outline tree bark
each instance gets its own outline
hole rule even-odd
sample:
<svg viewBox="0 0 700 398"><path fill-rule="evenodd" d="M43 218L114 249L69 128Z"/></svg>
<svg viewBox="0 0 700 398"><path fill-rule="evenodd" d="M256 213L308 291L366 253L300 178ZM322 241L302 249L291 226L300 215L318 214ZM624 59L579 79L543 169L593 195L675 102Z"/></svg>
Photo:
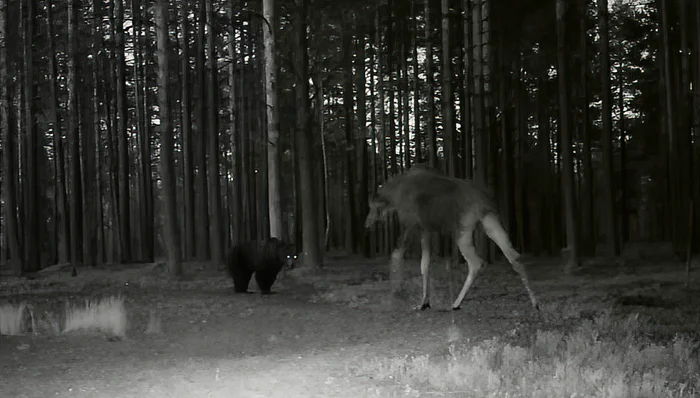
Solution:
<svg viewBox="0 0 700 398"><path fill-rule="evenodd" d="M583 172L585 180L584 184L586 195L583 201L583 222L582 229L585 235L582 241L584 251L591 255L595 253L597 238L595 218L595 190L593 174L590 130L588 77L589 64L588 57L588 44L587 35L586 18L582 18L580 24L580 42L581 54L580 71L582 91L582 101L581 105L582 111L581 132L581 136L583 143ZM582 7L581 14L586 16L587 6L587 0L581 0Z"/></svg>
<svg viewBox="0 0 700 398"><path fill-rule="evenodd" d="M433 31L431 19L431 12L430 1L425 1L425 21L426 57L425 61L426 77L426 104L427 108L426 115L426 124L425 129L428 142L428 158L430 167L437 168L437 142L436 131L434 122L435 118L434 80L433 61Z"/></svg>
<svg viewBox="0 0 700 398"><path fill-rule="evenodd" d="M275 48L276 30L277 23L275 11L275 0L263 0L263 14L265 22L263 29L263 36L265 55L265 84L267 111L267 176L269 204L269 221L271 237L284 238L282 222L280 161L279 146L279 112L277 94L277 72Z"/></svg>
<svg viewBox="0 0 700 398"><path fill-rule="evenodd" d="M209 227L211 259L214 264L218 266L221 261L222 253L221 204L221 188L219 164L218 99L219 95L218 86L218 69L216 53L216 40L215 13L213 0L206 0L206 15L208 30L207 42L208 76L207 96L208 124L207 128L208 138L207 142L208 168L207 172L210 206L209 211L210 215L209 222Z"/></svg>
<svg viewBox="0 0 700 398"><path fill-rule="evenodd" d="M24 74L25 78L24 87L24 105L25 129L24 134L25 140L24 151L26 162L26 167L22 173L24 200L24 221L24 263L27 271L34 272L40 270L40 254L42 250L41 244L42 240L39 234L38 221L38 195L37 191L38 183L38 153L37 132L35 126L34 95L33 40L34 32L34 0L25 0L23 3L25 7L24 26L22 34L23 38Z"/></svg>
<svg viewBox="0 0 700 398"><path fill-rule="evenodd" d="M306 23L307 5L306 0L296 0L296 26L296 31L298 47L295 53L294 64L297 75L296 90L297 118L297 130L295 135L298 159L301 207L301 218L297 217L296 221L302 223L302 260L304 265L308 267L320 267L322 263L322 252L320 248L320 244L316 206L316 192L317 186L314 182L311 146L313 131L310 127L309 120L310 109L309 102L308 63Z"/></svg>
<svg viewBox="0 0 700 398"><path fill-rule="evenodd" d="M69 0L68 5L68 74L67 78L68 96L67 108L69 112L68 117L68 128L67 141L69 145L70 186L69 190L71 194L69 201L70 205L70 261L75 268L82 262L80 246L82 241L81 220L82 203L81 198L82 193L79 147L79 118L80 106L78 100L78 32L78 19L77 0Z"/></svg>
<svg viewBox="0 0 700 398"><path fill-rule="evenodd" d="M189 62L190 58L189 43L188 1L183 1L179 7L179 20L181 33L180 38L180 47L182 52L180 63L181 99L182 103L181 112L183 179L184 235L184 259L193 258L195 253L195 213L194 172L191 104L190 79L190 71ZM234 60L231 65L235 65Z"/></svg>
<svg viewBox="0 0 700 398"><path fill-rule="evenodd" d="M565 266L565 273L571 273L578 264L578 245L576 221L576 211L574 193L574 169L571 133L569 129L568 98L568 73L566 59L565 25L566 7L565 0L557 0L556 6L557 24L557 74L559 94L560 113L559 124L561 140L562 166L563 170L562 177L562 186L565 205L566 236L567 240L568 257Z"/></svg>
<svg viewBox="0 0 700 398"><path fill-rule="evenodd" d="M179 224L177 220L175 178L173 167L173 132L170 110L169 83L169 45L168 16L168 0L156 0L155 13L157 44L158 78L158 101L161 132L161 164L160 168L162 180L162 187L164 231L164 246L168 270L173 277L179 277L183 272L180 254L180 239Z"/></svg>
<svg viewBox="0 0 700 398"><path fill-rule="evenodd" d="M203 261L210 258L209 200L207 190L207 180L206 143L207 139L206 106L204 86L206 82L205 67L205 31L206 11L205 2L211 0L199 0L199 11L196 43L197 47L195 58L195 74L197 80L195 84L195 96L197 100L196 116L197 126L197 138L194 146L197 174L195 178L195 190L199 195L199 201L195 203L195 208L197 231L196 251L198 260Z"/></svg>
<svg viewBox="0 0 700 398"><path fill-rule="evenodd" d="M10 83L8 67L10 61L8 51L8 1L0 0L0 130L3 135L3 159L4 179L3 183L4 207L5 231L9 248L9 257L13 272L17 276L21 275L23 269L24 257L20 247L19 228L17 217L17 205L15 193L18 186L17 182L16 159L15 153L16 147L16 138L11 129L10 120Z"/></svg>
<svg viewBox="0 0 700 398"><path fill-rule="evenodd" d="M355 153L354 146L355 142L353 121L354 117L353 104L353 86L352 49L352 21L353 16L346 14L343 32L343 72L344 76L343 81L343 104L345 120L345 136L346 144L345 153L347 180L347 201L348 205L347 212L348 231L350 235L348 242L350 246L346 248L349 252L355 252L357 235L356 220L357 214L356 210L355 179Z"/></svg>
<svg viewBox="0 0 700 398"><path fill-rule="evenodd" d="M361 246L364 257L370 257L370 247L369 234L361 233L362 222L369 209L369 174L366 115L367 116L366 104L365 49L365 33L363 27L358 27L358 45L356 61L357 81L357 116L359 124L359 129L356 142L356 152L359 151L359 170L360 174L359 189L359 213L355 215L358 231L361 237ZM406 137L408 141L408 112L406 111ZM406 107L408 109L408 95L405 93ZM407 154L410 154L409 145L407 140Z"/></svg>
<svg viewBox="0 0 700 398"><path fill-rule="evenodd" d="M130 262L132 258L131 254L130 197L128 135L127 114L128 116L126 85L125 67L124 22L124 9L123 0L115 0L115 42L116 84L116 111L118 124L116 133L118 138L119 168L119 189L118 193L119 203L119 213L121 228L122 262Z"/></svg>
<svg viewBox="0 0 700 398"><path fill-rule="evenodd" d="M420 77L418 58L418 20L419 8L417 7L416 0L411 3L411 11L413 22L413 31L411 37L412 57L413 79L413 105L414 127L415 153L415 163L423 163L423 151L422 144L423 140L421 135L420 116Z"/></svg>
<svg viewBox="0 0 700 398"><path fill-rule="evenodd" d="M612 131L612 111L610 69L608 13L608 0L598 0L598 8L600 39L601 79L602 121L602 131L603 163L604 167L603 178L603 200L606 237L610 253L616 257L621 253L617 235L616 217L614 205L614 181Z"/></svg>
<svg viewBox="0 0 700 398"><path fill-rule="evenodd" d="M455 176L456 157L454 147L454 109L452 79L452 56L450 44L450 17L449 0L442 0L441 4L442 30L442 56L443 60L442 65L442 102L443 144L444 148L445 166L448 175Z"/></svg>
<svg viewBox="0 0 700 398"><path fill-rule="evenodd" d="M49 94L51 99L49 109L49 119L53 132L55 185L54 188L55 196L54 213L58 253L57 260L58 263L68 263L68 248L69 240L68 223L67 219L68 211L66 204L66 190L65 167L64 153L61 126L61 119L59 115L59 94L57 73L56 56L54 41L52 0L49 0L47 4L47 38L49 50Z"/></svg>

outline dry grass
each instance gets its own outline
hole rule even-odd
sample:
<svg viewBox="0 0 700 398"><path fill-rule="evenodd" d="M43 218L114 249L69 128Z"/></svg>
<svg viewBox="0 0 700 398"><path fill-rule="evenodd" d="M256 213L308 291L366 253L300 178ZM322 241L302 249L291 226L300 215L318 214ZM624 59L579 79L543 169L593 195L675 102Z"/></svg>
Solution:
<svg viewBox="0 0 700 398"><path fill-rule="evenodd" d="M31 314L27 304L23 302L18 304L4 304L0 305L0 334L5 335L19 335L25 333L27 329L26 320L28 319L27 314L31 319Z"/></svg>
<svg viewBox="0 0 700 398"><path fill-rule="evenodd" d="M87 331L96 330L110 335L122 337L126 335L127 319L126 309L123 296L112 296L99 300L86 300L84 306L67 304L66 309L66 318L64 332L78 331L83 330Z"/></svg>
<svg viewBox="0 0 700 398"><path fill-rule="evenodd" d="M360 367L360 373L367 374L424 392L463 396L494 397L508 396L515 397L563 396L570 397L594 396L599 397L700 397L700 359L698 351L700 344L687 336L679 335L667 343L652 342L642 336L639 317L635 315L620 319L605 313L592 320L582 321L576 329L566 332L555 330L537 330L527 346L512 345L501 338L495 338L476 344L462 341L449 343L449 356L443 357L426 355L395 358L376 358L366 362Z"/></svg>

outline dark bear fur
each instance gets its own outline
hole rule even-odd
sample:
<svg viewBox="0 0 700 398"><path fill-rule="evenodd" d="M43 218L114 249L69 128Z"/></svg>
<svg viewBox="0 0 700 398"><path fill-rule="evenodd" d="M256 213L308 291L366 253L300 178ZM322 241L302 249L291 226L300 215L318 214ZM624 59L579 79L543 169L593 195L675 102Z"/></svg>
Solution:
<svg viewBox="0 0 700 398"><path fill-rule="evenodd" d="M261 242L246 242L238 244L231 248L227 260L227 266L228 272L234 283L234 289L236 293L246 293L251 278L254 273L257 284L262 294L270 294L272 286L276 280L278 274L284 267L293 268L296 256L291 253L290 247L277 238L270 238Z"/></svg>

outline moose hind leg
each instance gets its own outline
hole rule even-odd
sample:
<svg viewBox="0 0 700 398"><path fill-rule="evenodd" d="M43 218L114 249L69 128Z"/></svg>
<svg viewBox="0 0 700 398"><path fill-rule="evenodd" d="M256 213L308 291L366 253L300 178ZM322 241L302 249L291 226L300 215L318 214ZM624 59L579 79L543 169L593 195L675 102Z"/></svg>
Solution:
<svg viewBox="0 0 700 398"><path fill-rule="evenodd" d="M519 260L520 254L513 248L507 233L498 218L495 214L487 214L482 220L482 224L487 235L499 246L514 269L519 275L524 285L533 306L539 312L539 306L534 294L530 286L529 279L525 267Z"/></svg>
<svg viewBox="0 0 700 398"><path fill-rule="evenodd" d="M430 233L425 230L421 232L421 246L422 250L421 255L421 268L423 291L421 303L415 309L424 310L430 307L429 297L430 291L429 269L430 263Z"/></svg>
<svg viewBox="0 0 700 398"><path fill-rule="evenodd" d="M471 216L469 216L466 224L460 232L457 242L460 252L467 262L468 266L468 276L457 298L452 305L452 309L456 310L460 309L461 304L473 283L484 262L477 254L473 242L473 235L475 224Z"/></svg>

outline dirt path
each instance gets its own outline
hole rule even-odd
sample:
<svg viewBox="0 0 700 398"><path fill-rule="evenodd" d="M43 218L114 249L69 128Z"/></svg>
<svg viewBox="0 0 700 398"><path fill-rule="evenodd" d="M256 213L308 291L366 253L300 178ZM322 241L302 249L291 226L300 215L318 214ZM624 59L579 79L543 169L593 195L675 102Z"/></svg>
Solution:
<svg viewBox="0 0 700 398"><path fill-rule="evenodd" d="M321 275L284 278L276 287L279 293L269 296L232 294L229 281L216 272L202 280L183 282L178 289L153 287L139 282L133 271L109 271L109 283L103 284L104 276L83 274L83 294L87 288L103 293L120 293L126 297L130 324L126 339L112 341L100 335L77 335L0 337L0 397L336 397L451 396L444 393L409 390L401 384L374 379L366 363L375 359L427 354L439 358L446 355L450 333L457 330L462 341L476 342L496 336L528 334L537 324L520 281L507 265L489 266L483 273L459 312L446 311L456 292L446 288L437 276L433 310L418 312L410 309L419 296L419 278L413 274L413 284L405 298L391 296L389 282L375 273L383 267L380 259L372 263L338 264ZM583 276L567 282L555 281L546 267L542 267L533 279L533 286L543 304L550 305L567 300L582 303L589 300L595 308L610 300L610 290L590 289L595 282ZM67 293L35 292L23 295L12 294L14 298L61 304ZM151 310L160 317L162 327L159 333L147 335L144 331ZM635 291L658 290L656 286L636 281ZM621 281L618 290L632 291L628 281ZM419 265L408 263L416 274Z"/></svg>

